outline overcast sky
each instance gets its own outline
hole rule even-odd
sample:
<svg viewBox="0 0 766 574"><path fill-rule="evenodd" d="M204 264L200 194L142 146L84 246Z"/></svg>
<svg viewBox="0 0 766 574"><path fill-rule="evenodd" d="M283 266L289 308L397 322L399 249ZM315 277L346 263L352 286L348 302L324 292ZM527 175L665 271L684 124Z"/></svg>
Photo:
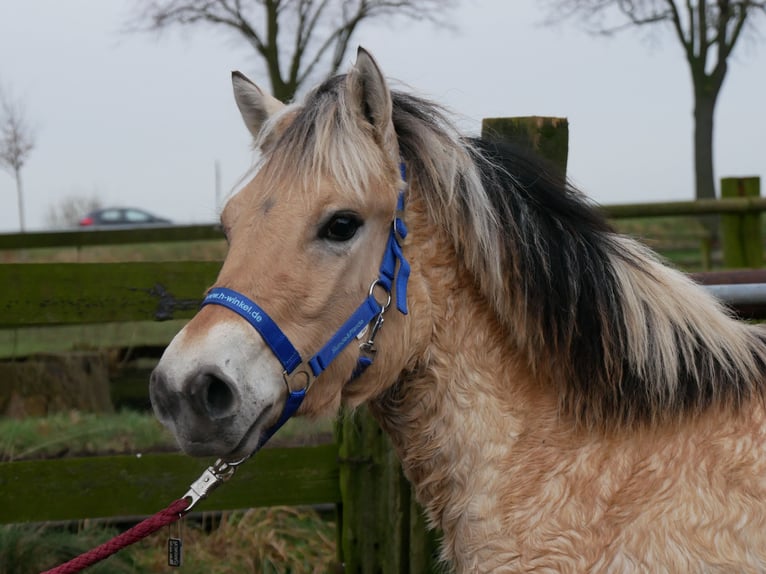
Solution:
<svg viewBox="0 0 766 574"><path fill-rule="evenodd" d="M26 116L34 127L37 145L23 171L28 229L43 229L48 208L69 196L97 196L103 203L142 207L178 222L208 222L217 219L214 165L220 163L224 193L233 186L250 163L249 136L242 125L231 94L230 70L239 69L266 88L268 83L249 47L228 35L203 28L156 37L121 33L131 2L124 0L0 0L0 84L24 105ZM536 0L464 0L452 17L457 30L438 30L427 24L367 25L354 39L373 53L387 77L412 90L448 106L468 134L477 134L482 117L537 115L568 117L570 124L570 176L593 199L604 204L693 198L692 101L688 68L676 40L661 34L650 41L631 31L609 40L588 36L571 24L550 28L539 25L544 17ZM716 177L766 175L766 20L761 19L761 39L738 45L718 106L715 143ZM18 230L15 184L11 175L0 171L0 232Z"/></svg>

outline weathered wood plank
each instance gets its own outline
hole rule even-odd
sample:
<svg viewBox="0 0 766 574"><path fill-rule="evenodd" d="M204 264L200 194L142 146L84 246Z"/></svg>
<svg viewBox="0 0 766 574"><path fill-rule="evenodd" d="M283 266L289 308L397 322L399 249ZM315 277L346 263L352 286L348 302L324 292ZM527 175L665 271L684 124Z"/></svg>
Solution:
<svg viewBox="0 0 766 574"><path fill-rule="evenodd" d="M481 131L482 137L490 139L500 139L515 145L534 150L554 164L562 174L566 174L568 159L568 141L569 131L567 118L532 116L525 117L511 117L483 118Z"/></svg>
<svg viewBox="0 0 766 574"><path fill-rule="evenodd" d="M129 228L94 229L80 229L24 233L0 234L0 249L12 249L58 247L79 247L99 245L107 245L177 241L221 239L223 234L219 225L215 224L205 224L201 225L135 227Z"/></svg>
<svg viewBox="0 0 766 574"><path fill-rule="evenodd" d="M96 350L114 348L126 348L140 346L152 346L165 347L173 337L186 323L186 319L159 321L140 321L116 323L23 327L8 329L0 329L0 359L19 358L41 353L53 353L84 350Z"/></svg>
<svg viewBox="0 0 766 574"><path fill-rule="evenodd" d="M724 266L728 268L758 268L762 266L763 260L763 245L761 235L761 214L757 212L741 214L723 214L720 219L720 231L723 249L723 256ZM746 177L742 178L721 178L721 199L744 198L751 200L760 199L760 177Z"/></svg>
<svg viewBox="0 0 766 574"><path fill-rule="evenodd" d="M418 507L412 498L411 487L402 473L400 464L388 437L364 407L341 419L336 430L340 461L340 490L342 498L342 511L340 525L341 558L348 572L363 574L397 574L401 572L422 573L436 571L434 536L428 532Z"/></svg>
<svg viewBox="0 0 766 574"><path fill-rule="evenodd" d="M0 292L5 294L0 303L0 327L32 325L178 319L190 317L196 312L204 290L214 282L220 267L219 262L134 262L130 263L70 263L4 264L0 267Z"/></svg>
<svg viewBox="0 0 766 574"><path fill-rule="evenodd" d="M139 457L130 455L0 463L0 524L153 514L186 493L189 487L212 461L204 461L179 454L152 454ZM235 476L198 505L198 510L227 510L260 506L321 504L339 502L337 448L334 444L313 447L265 449L239 468Z"/></svg>
<svg viewBox="0 0 766 574"><path fill-rule="evenodd" d="M746 198L707 199L691 201L682 201L655 203L600 205L600 209L610 218L635 218L669 216L693 216L697 215L735 213L739 214L750 213L758 213L766 211L766 198Z"/></svg>

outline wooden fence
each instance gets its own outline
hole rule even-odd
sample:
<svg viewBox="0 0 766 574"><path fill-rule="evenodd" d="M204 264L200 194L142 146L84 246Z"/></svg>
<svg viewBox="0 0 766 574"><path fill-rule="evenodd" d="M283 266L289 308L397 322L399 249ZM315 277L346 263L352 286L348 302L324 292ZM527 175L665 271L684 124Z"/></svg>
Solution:
<svg viewBox="0 0 766 574"><path fill-rule="evenodd" d="M613 219L621 219L675 216L720 216L720 238L723 266L727 268L759 268L763 263L763 240L761 214L766 210L766 198L760 197L760 177L743 177L741 178L722 178L721 183L721 198L705 200L613 205L602 207L607 216ZM712 269L712 239L706 232L696 237L702 254L702 267L708 270Z"/></svg>

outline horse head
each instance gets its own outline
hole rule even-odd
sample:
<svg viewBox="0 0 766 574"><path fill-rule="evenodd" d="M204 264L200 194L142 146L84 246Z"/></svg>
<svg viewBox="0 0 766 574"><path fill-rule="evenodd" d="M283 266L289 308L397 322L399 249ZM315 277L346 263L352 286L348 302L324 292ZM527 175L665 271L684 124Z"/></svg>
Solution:
<svg viewBox="0 0 766 574"><path fill-rule="evenodd" d="M394 248L393 275L404 265L399 244L402 229L391 229L404 186L392 116L392 98L384 78L372 58L362 49L350 73L337 77L310 93L303 104L285 105L271 97L240 73L233 73L234 95L245 124L253 136L258 157L246 184L227 202L220 219L230 247L218 277L198 314L174 337L150 379L151 402L159 419L173 431L182 450L191 455L214 455L233 459L247 456L258 449L284 414L291 397L306 394L300 412L319 415L337 408L345 392L360 402L376 391L359 383L378 379L367 374L349 384L362 360L356 339L364 344L378 328L393 296L401 312L386 314L386 328L374 334L386 362L377 361L369 371L388 370L392 381L413 341L398 332L407 319L402 285L381 276L381 263ZM285 342L290 349L285 359L276 348ZM261 327L265 321L274 334L264 334Z"/></svg>

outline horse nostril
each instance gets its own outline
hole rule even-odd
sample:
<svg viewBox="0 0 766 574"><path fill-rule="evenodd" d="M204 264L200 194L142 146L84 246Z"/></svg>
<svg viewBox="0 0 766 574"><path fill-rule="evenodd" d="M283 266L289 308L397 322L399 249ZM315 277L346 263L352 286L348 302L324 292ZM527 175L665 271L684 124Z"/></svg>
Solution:
<svg viewBox="0 0 766 574"><path fill-rule="evenodd" d="M229 386L219 379L215 378L208 383L206 398L210 410L221 412L229 410L233 404L234 400L234 396Z"/></svg>
<svg viewBox="0 0 766 574"><path fill-rule="evenodd" d="M211 419L219 419L231 414L236 405L236 395L231 387L228 383L217 376L209 373L204 373L197 376L192 383L191 393L195 398L196 402Z"/></svg>
<svg viewBox="0 0 766 574"><path fill-rule="evenodd" d="M164 375L158 369L154 369L150 376L150 384L149 386L151 403L157 415L161 420L174 418L179 409L179 404L178 397L169 390L167 381Z"/></svg>

